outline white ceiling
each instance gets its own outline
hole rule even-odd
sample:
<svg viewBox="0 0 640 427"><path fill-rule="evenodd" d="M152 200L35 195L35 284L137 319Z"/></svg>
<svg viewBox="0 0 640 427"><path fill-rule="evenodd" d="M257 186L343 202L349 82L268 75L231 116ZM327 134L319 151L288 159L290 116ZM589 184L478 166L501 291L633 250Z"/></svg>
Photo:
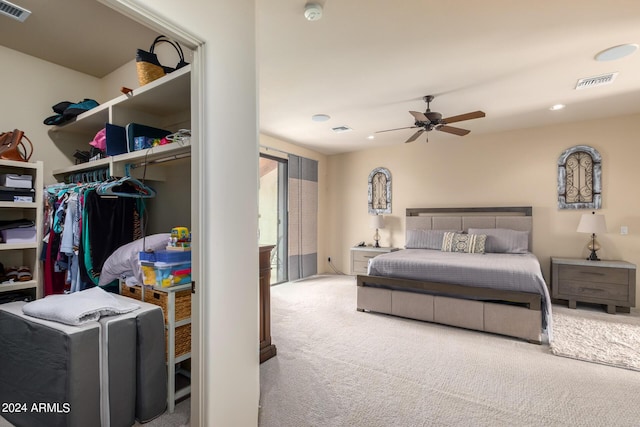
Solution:
<svg viewBox="0 0 640 427"><path fill-rule="evenodd" d="M410 129L378 134L373 141L366 138L376 131L414 125L408 110L425 111L424 95L436 95L430 107L447 117L478 110L485 111L486 117L453 124L471 130L471 134L461 137L434 131L429 133L429 143L471 143L476 134L539 126L567 121L600 120L605 127L607 116L640 112L640 52L614 62L596 62L593 56L606 48L626 43L640 43L640 0L540 0L536 1L498 0L397 0L325 0L322 20L311 22L304 19L304 0L258 0L258 49L260 84L260 125L262 132L327 153L336 153L386 145L402 145L416 130ZM577 79L610 72L620 72L612 85L575 91ZM332 120L323 123L313 122L311 116L317 113L329 114ZM342 125L353 127L353 132L336 134L329 128ZM555 103L567 104L566 110L552 112L548 108ZM414 143L426 143L423 135Z"/></svg>
<svg viewBox="0 0 640 427"><path fill-rule="evenodd" d="M445 2L428 0L320 0L324 10L322 20L311 22L304 19L305 0L257 0L257 26L260 118L260 132L329 154L389 145L401 145L414 133L413 129L377 134L374 140L366 139L376 131L414 125L408 110L425 111L423 95L436 95L430 107L447 117L482 109L487 117L454 124L472 131L468 136L461 137L435 131L429 133L429 143L472 143L474 135L571 121L600 120L605 127L607 117L640 112L640 53L612 62L595 62L595 54L609 47L626 43L640 43L640 2L636 0L540 0L533 2L510 0L450 0ZM136 48L146 48L157 34L94 0L12 0L33 12L23 25L0 15L0 44L100 78L133 59ZM620 72L612 85L575 91L576 80L610 72ZM332 116L328 122L313 122L310 117L320 112ZM566 109L555 113L547 109L556 102L568 105ZM337 135L330 128L345 125L354 129ZM426 143L424 135L415 143Z"/></svg>
<svg viewBox="0 0 640 427"><path fill-rule="evenodd" d="M7 0L33 13L22 23L0 14L0 44L4 46L50 62L100 78L134 59L137 48L147 49L158 34L151 30L96 1L78 0L57 0L53 1L33 0Z"/></svg>

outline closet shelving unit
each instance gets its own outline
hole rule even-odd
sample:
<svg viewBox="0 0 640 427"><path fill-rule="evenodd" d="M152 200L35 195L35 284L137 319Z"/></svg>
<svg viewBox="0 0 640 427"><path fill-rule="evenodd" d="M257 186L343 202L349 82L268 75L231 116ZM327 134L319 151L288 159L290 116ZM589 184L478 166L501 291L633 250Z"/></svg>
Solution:
<svg viewBox="0 0 640 427"><path fill-rule="evenodd" d="M83 151L90 149L89 143L100 130L108 123L123 126L133 122L175 131L183 127L190 128L190 66L187 66L134 90L130 94L122 95L79 115L76 120L60 126L53 126L49 132L51 139L72 159L76 149ZM124 166L128 164L134 165L142 163L189 156L191 149L190 145L181 145L176 142L166 145L105 158L95 161L75 165L54 170L53 173L58 181L63 182L68 175L108 168L111 176L125 176ZM150 179L162 179L161 177L146 175Z"/></svg>
<svg viewBox="0 0 640 427"><path fill-rule="evenodd" d="M0 284L0 293L14 291L27 291L32 298L42 298L42 287L40 283L40 264L39 260L40 254L39 250L42 239L43 213L43 165L42 161L32 162L23 162L7 160L0 160L0 174L8 174L29 175L33 177L32 182L34 190L34 202L0 201L0 219L7 220L29 219L34 221L36 228L36 241L27 243L0 243L0 260L5 268L13 266L28 266L32 275L32 280L5 284Z"/></svg>
<svg viewBox="0 0 640 427"><path fill-rule="evenodd" d="M95 134L109 123L123 127L132 122L169 130L173 132L183 128L191 129L190 75L191 67L187 66L161 78L102 104L78 116L75 121L59 126L52 126L48 135L72 162L74 150L88 151ZM90 177L92 171L107 169L111 177L122 177L128 173L140 179L143 169L145 178L150 181L164 181L166 175L171 176L171 170L178 164L185 165L185 162L170 162L191 156L191 144L183 145L175 142L166 145L119 155L85 163L73 165L54 170L53 174L58 182L67 182L67 177L85 173ZM168 383L168 406L172 413L176 400L190 394L190 383L184 380L186 376L180 364L190 359L190 352L176 357L174 349L175 343L176 329L191 322L189 318L176 323L173 311L175 307L171 304L167 309L165 326L170 349L167 362L169 378ZM175 211L175 201L166 200L161 203L162 215L172 221L171 211ZM161 229L148 229L147 234L167 232L167 228ZM156 167L141 168L146 164L165 165L171 168ZM187 218L182 226L190 223L190 213L188 208L186 212ZM192 285L185 285L189 290ZM162 197L172 197L166 194Z"/></svg>

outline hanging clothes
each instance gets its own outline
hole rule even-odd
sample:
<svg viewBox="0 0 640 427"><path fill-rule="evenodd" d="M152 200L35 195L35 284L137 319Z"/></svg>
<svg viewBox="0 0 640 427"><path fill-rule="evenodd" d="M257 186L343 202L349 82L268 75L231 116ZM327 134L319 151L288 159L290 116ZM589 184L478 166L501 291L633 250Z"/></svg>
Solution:
<svg viewBox="0 0 640 427"><path fill-rule="evenodd" d="M143 232L140 219L144 209L144 202L139 198L133 198L131 193L126 192L126 197L100 197L95 190L101 183L54 185L47 188L47 217L45 221L48 231L44 239L42 256L44 293L48 295L80 291L97 285L102 267L107 258L119 247L141 237Z"/></svg>
<svg viewBox="0 0 640 427"><path fill-rule="evenodd" d="M134 240L134 212L136 208L135 198L102 198L92 189L88 189L85 193L83 216L83 226L81 236L81 245L85 269L80 272L84 281L98 285L100 271L105 261L117 248Z"/></svg>

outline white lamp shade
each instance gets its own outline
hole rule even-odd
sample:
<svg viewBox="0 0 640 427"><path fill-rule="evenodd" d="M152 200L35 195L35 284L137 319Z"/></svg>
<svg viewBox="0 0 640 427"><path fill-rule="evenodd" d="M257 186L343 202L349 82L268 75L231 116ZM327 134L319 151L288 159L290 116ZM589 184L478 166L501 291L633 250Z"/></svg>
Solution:
<svg viewBox="0 0 640 427"><path fill-rule="evenodd" d="M596 214L583 214L578 225L577 232L594 234L603 233L607 232L606 226L605 219L604 215Z"/></svg>
<svg viewBox="0 0 640 427"><path fill-rule="evenodd" d="M384 227L384 219L382 215L375 215L370 217L370 228L375 229L383 229Z"/></svg>

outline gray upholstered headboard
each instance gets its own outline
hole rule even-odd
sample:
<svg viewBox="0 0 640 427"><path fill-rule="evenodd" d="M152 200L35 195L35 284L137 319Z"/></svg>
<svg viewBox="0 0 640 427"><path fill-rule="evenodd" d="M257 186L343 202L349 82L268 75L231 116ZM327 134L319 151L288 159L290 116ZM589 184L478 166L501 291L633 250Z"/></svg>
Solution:
<svg viewBox="0 0 640 427"><path fill-rule="evenodd" d="M528 250L532 251L532 207L478 207L476 208L406 208L406 230L424 229L429 230L460 230L465 232L470 228L502 228L529 232Z"/></svg>

